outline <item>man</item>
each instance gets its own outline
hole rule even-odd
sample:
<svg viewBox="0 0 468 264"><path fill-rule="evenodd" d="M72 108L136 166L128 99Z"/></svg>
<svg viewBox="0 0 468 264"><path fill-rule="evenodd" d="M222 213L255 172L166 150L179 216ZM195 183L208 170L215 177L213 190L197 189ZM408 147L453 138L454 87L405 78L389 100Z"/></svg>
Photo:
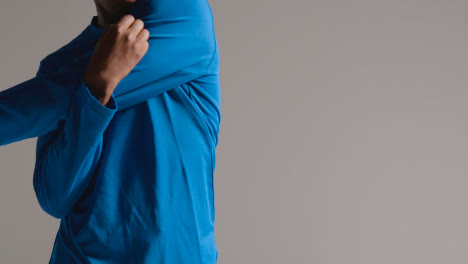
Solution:
<svg viewBox="0 0 468 264"><path fill-rule="evenodd" d="M61 220L49 263L146 263L209 264L216 263L218 255L214 234L214 200L213 177L220 119L219 58L211 10L206 0L95 0L98 16L93 16L90 24L75 39L42 60L36 76L0 93L0 146L32 137L38 137L33 184L40 206L49 214Z"/></svg>

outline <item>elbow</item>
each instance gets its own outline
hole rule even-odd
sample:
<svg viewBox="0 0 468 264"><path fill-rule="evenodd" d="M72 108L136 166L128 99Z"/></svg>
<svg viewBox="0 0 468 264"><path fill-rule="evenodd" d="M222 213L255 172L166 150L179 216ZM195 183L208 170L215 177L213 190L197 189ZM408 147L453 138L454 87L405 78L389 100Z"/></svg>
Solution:
<svg viewBox="0 0 468 264"><path fill-rule="evenodd" d="M42 201L42 202L39 200L40 205L44 212L45 212L53 217L57 219L61 219L66 217L68 211L66 210L61 210L57 208L59 207L52 206L46 201Z"/></svg>

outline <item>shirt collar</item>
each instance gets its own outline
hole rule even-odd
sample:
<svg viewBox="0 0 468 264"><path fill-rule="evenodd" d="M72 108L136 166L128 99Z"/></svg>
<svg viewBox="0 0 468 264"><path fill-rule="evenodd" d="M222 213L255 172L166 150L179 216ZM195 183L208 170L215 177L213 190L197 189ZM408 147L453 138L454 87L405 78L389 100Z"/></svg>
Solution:
<svg viewBox="0 0 468 264"><path fill-rule="evenodd" d="M98 24L98 16L96 15L94 16L93 16L90 23L87 28L88 33L97 36L101 34L105 31L106 27L100 26Z"/></svg>

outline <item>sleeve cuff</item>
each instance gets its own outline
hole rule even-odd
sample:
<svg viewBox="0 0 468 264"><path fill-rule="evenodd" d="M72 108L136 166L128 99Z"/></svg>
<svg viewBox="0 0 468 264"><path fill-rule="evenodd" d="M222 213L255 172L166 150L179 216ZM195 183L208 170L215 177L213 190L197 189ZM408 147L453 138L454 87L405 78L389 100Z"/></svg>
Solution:
<svg viewBox="0 0 468 264"><path fill-rule="evenodd" d="M89 108L99 116L105 119L111 118L117 110L118 106L116 101L114 95L112 94L107 105L103 105L99 100L92 95L89 89L84 80L81 80L78 88L77 95L77 99L81 105Z"/></svg>

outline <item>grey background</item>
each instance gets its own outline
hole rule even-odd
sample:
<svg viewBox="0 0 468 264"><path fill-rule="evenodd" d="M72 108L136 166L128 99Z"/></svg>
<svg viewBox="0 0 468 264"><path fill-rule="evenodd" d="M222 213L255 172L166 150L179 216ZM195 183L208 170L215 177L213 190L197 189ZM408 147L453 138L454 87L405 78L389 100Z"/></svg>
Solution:
<svg viewBox="0 0 468 264"><path fill-rule="evenodd" d="M468 131L467 78L468 62L467 1L413 0L342 0L285 1L273 0L212 1L221 60L222 115L215 176L216 236L220 264L282 264L287 263L342 264L395 264L468 263L468 213L466 209L468 198ZM33 76L41 59L66 43L83 30L95 13L93 1L49 0L3 1L0 9L1 59L1 89L6 89ZM32 181L36 138L0 147L0 263L47 263L59 222L41 210L34 195Z"/></svg>

